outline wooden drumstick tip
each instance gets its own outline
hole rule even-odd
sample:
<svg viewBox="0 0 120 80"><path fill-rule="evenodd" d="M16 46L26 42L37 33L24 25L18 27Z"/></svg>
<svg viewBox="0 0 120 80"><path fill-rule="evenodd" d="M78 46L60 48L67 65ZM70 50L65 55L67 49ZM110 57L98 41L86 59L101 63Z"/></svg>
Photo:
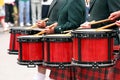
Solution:
<svg viewBox="0 0 120 80"><path fill-rule="evenodd" d="M74 31L72 30L65 30L67 31L63 31L63 33L68 33Z"/></svg>
<svg viewBox="0 0 120 80"><path fill-rule="evenodd" d="M64 35L68 36L71 36L71 32L70 32Z"/></svg>
<svg viewBox="0 0 120 80"><path fill-rule="evenodd" d="M49 20L49 18L46 18L41 21L44 21L45 22Z"/></svg>
<svg viewBox="0 0 120 80"><path fill-rule="evenodd" d="M45 30L44 30L40 32L36 34L34 35L36 36L41 35L45 33Z"/></svg>
<svg viewBox="0 0 120 80"><path fill-rule="evenodd" d="M36 24L32 26L25 29L30 29L35 28L38 26Z"/></svg>

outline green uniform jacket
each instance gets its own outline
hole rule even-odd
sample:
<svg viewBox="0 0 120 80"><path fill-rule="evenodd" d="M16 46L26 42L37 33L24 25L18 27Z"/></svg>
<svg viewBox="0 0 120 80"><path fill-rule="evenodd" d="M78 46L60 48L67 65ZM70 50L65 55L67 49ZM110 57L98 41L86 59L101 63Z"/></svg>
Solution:
<svg viewBox="0 0 120 80"><path fill-rule="evenodd" d="M48 12L48 16L47 17L49 18L49 22L48 20L47 25L49 25L55 22L58 22L58 25L55 29L55 33L60 33L65 30L76 29L81 24L84 22L85 22L85 15L86 17L85 10L85 5L84 0L53 0L52 4L51 4Z"/></svg>
<svg viewBox="0 0 120 80"><path fill-rule="evenodd" d="M61 9L65 4L66 0L53 0L49 8L48 15L47 16L49 19L47 23L47 25L53 24L53 23L58 21L58 14L61 10Z"/></svg>
<svg viewBox="0 0 120 80"><path fill-rule="evenodd" d="M89 13L90 13L89 21L96 20L96 21L106 19L109 17L110 13L120 10L120 0L91 0L90 5L90 9ZM97 28L108 24L110 23L105 23L101 24L93 25L92 28ZM118 36L116 36L115 40L115 44L118 44ZM118 30L118 27L117 26L113 26L112 28L111 26L111 29L115 29Z"/></svg>
<svg viewBox="0 0 120 80"><path fill-rule="evenodd" d="M85 5L84 0L64 0L64 4L63 7L62 6L58 14L58 22L57 20L58 24L58 25L55 29L55 33L61 33L61 32L66 30L75 29L81 25L79 24L83 24L81 23L85 22L86 13L85 10Z"/></svg>
<svg viewBox="0 0 120 80"><path fill-rule="evenodd" d="M106 19L109 17L110 13L120 10L120 0L91 0L90 3L90 9L89 13L90 13L89 21L96 20L96 21ZM98 27L99 27L99 26L98 25Z"/></svg>

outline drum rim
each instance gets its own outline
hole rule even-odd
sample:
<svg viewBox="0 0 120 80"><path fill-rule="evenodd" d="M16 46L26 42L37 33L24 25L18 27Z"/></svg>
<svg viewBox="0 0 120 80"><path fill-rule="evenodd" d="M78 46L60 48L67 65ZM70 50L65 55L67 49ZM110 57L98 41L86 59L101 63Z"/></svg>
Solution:
<svg viewBox="0 0 120 80"><path fill-rule="evenodd" d="M52 34L50 35L44 35L44 38L71 38L72 36L71 35L61 34Z"/></svg>
<svg viewBox="0 0 120 80"><path fill-rule="evenodd" d="M39 30L28 29L25 27L26 28L17 27L13 27L10 29L10 33L15 33L28 34L33 34L31 33L35 34L41 31Z"/></svg>
<svg viewBox="0 0 120 80"><path fill-rule="evenodd" d="M44 37L40 36L28 37L31 35L27 36L19 36L17 39L18 42L43 42L43 38Z"/></svg>

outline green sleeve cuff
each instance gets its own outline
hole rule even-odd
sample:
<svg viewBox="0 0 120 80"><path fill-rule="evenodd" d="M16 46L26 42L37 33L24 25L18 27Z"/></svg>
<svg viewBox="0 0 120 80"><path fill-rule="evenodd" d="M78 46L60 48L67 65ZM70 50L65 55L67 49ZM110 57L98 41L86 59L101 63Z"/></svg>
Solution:
<svg viewBox="0 0 120 80"><path fill-rule="evenodd" d="M54 30L55 33L61 33L62 31L62 30L61 26L57 26Z"/></svg>

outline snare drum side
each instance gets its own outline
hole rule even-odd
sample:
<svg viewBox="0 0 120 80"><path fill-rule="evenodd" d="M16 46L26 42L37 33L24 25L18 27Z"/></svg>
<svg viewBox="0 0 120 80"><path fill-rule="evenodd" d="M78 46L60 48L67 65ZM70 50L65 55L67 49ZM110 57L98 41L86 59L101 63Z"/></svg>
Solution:
<svg viewBox="0 0 120 80"><path fill-rule="evenodd" d="M114 65L113 46L113 38L115 34L114 32L110 31L98 31L100 32L92 31L74 31L73 33L72 31L73 41L73 57L72 64L77 66L84 67L105 67L112 66Z"/></svg>
<svg viewBox="0 0 120 80"><path fill-rule="evenodd" d="M17 37L20 36L20 30L16 28L11 28L10 31L10 39L8 53L11 54L18 54L18 46Z"/></svg>
<svg viewBox="0 0 120 80"><path fill-rule="evenodd" d="M28 65L26 66L31 65L41 65L43 61L44 52L43 51L44 45L43 44L42 37L38 36L40 37L34 36L22 36L18 37L19 46L19 48L18 52L19 50L18 55L18 64L23 65Z"/></svg>
<svg viewBox="0 0 120 80"><path fill-rule="evenodd" d="M70 37L64 36L66 37L60 36L47 36L43 38L45 39L44 42L44 63L42 63L46 66L55 67L67 67L71 66L72 52L73 54L72 47L72 38Z"/></svg>
<svg viewBox="0 0 120 80"><path fill-rule="evenodd" d="M18 47L17 37L21 36L32 35L37 33L41 31L42 30L37 29L39 30L35 29L36 30L30 29L19 27L14 27L16 28L11 28L10 31L10 40L9 47L8 51L10 51L7 53L12 54L18 54L18 50L19 46Z"/></svg>

